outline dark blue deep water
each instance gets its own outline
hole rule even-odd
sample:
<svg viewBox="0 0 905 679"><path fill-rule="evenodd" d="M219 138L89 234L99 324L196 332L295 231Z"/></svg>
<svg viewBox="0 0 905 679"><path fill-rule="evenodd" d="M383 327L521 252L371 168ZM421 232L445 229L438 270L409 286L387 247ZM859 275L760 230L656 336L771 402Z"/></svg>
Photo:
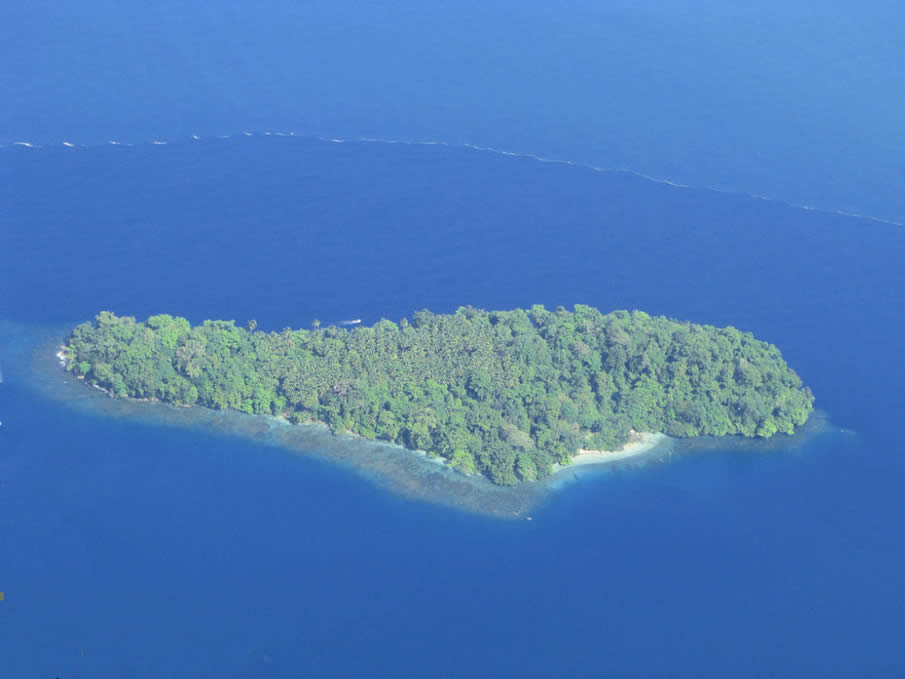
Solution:
<svg viewBox="0 0 905 679"><path fill-rule="evenodd" d="M461 148L268 137L240 137L156 146L0 149L0 420L0 677L30 678L396 676L864 677L905 675L905 544L901 424L905 290L905 230L875 222L799 209L747 197L674 187L633 177ZM141 317L154 313L257 321L264 330L361 317L365 323L400 318L421 307L447 313L464 304L492 308L576 302L740 327L779 345L840 431L762 456L716 450L662 464L588 476L560 490L527 521L492 519L398 497L337 466L242 439L94 414L48 397L36 385L32 337L89 318L102 308Z"/></svg>
<svg viewBox="0 0 905 679"><path fill-rule="evenodd" d="M243 130L292 130L305 135L437 140L484 145L631 170L687 184L722 188L905 223L905 40L905 15L901 0L760 0L751 3L710 0L459 0L452 2L329 0L218 0L214 2L111 0L32 0L6 4L0 32L0 145L24 140L38 144L131 142L233 133Z"/></svg>

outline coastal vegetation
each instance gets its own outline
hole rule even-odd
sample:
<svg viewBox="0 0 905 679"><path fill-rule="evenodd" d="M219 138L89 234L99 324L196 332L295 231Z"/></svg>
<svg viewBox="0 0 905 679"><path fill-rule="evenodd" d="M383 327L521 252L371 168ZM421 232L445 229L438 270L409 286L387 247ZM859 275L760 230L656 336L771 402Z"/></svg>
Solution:
<svg viewBox="0 0 905 679"><path fill-rule="evenodd" d="M423 310L397 324L384 319L372 327L333 327L263 332L253 320L244 328L231 321L209 320L194 328L183 318L155 314L143 322L105 312L74 329L64 349L67 370L116 396L285 417L296 423L315 421L370 439L384 440L440 456L462 472L483 474L499 485L547 477L555 464L567 464L579 448L615 450L628 441L632 431L663 432L675 437L735 435L769 437L777 433L791 434L808 419L814 398L775 347L733 327L719 328L624 311L603 314L590 306L551 310L537 305L528 310L488 311L467 307L442 315Z"/></svg>

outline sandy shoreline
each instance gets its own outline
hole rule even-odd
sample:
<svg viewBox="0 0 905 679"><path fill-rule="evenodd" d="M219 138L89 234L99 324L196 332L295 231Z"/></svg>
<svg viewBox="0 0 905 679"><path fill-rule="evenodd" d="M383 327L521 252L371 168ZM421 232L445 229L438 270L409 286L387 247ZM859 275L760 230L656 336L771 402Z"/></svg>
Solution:
<svg viewBox="0 0 905 679"><path fill-rule="evenodd" d="M622 448L612 451L579 449L568 465L553 464L553 475L564 469L580 466L611 463L641 455L651 450L668 437L662 433L640 432L633 431L629 440ZM447 460L431 455L421 450L413 450L401 445L385 442L380 442L416 455L441 467L451 468ZM69 360L66 346L60 345L55 355L61 367L66 368ZM291 424L287 417L271 415L269 419L278 420L284 424ZM314 421L303 423L330 429L326 423ZM112 397L108 390L95 384L91 384L94 388ZM354 438L363 438L352 432L346 431L341 433ZM128 401L157 400L155 399L130 399Z"/></svg>
<svg viewBox="0 0 905 679"><path fill-rule="evenodd" d="M634 457L646 453L668 438L665 434L653 432L633 432L629 441L620 449L613 451L579 449L578 453L572 457L570 464L566 465L554 465L554 473L577 466L610 463Z"/></svg>

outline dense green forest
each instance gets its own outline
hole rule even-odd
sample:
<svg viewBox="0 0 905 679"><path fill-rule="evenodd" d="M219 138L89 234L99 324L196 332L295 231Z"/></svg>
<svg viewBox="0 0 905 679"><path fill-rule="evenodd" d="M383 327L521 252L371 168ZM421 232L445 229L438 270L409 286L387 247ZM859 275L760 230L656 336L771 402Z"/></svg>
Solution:
<svg viewBox="0 0 905 679"><path fill-rule="evenodd" d="M75 328L67 342L67 369L118 397L142 398L288 417L293 422L320 421L366 438L385 440L438 455L466 473L481 472L500 485L546 477L555 463L566 464L578 448L615 449L627 441L631 431L661 431L673 436L732 435L768 437L778 432L791 433L808 418L814 398L775 347L734 328L717 328L624 311L603 314L591 307L576 304L575 310L534 308L492 312L466 307L445 316L421 310L398 324L384 319L372 327L320 328L316 321L313 330L257 331L254 320L245 329L230 321L207 321L193 328L186 319L157 314L142 322L105 312Z"/></svg>

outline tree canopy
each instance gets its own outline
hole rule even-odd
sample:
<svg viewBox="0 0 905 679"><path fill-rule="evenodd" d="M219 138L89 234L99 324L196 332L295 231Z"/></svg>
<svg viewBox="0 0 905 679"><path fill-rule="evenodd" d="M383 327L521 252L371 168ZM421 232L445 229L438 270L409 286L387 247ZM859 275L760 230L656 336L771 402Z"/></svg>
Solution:
<svg viewBox="0 0 905 679"><path fill-rule="evenodd" d="M484 474L497 484L548 477L554 463L566 464L578 449L616 449L627 441L631 431L660 431L676 437L733 435L769 437L779 432L790 434L809 418L814 397L783 359L777 347L731 327L719 328L624 311L603 314L589 305L551 311L537 305L528 310L488 311L467 307L442 316L423 309L397 324L384 319L372 327L305 329L262 332L253 321L243 328L230 321L208 320L194 327L184 318L156 314L143 322L105 312L74 329L68 340L66 368L117 397L139 398L288 417L292 422L320 421L366 438L389 441L438 455L463 472Z"/></svg>

